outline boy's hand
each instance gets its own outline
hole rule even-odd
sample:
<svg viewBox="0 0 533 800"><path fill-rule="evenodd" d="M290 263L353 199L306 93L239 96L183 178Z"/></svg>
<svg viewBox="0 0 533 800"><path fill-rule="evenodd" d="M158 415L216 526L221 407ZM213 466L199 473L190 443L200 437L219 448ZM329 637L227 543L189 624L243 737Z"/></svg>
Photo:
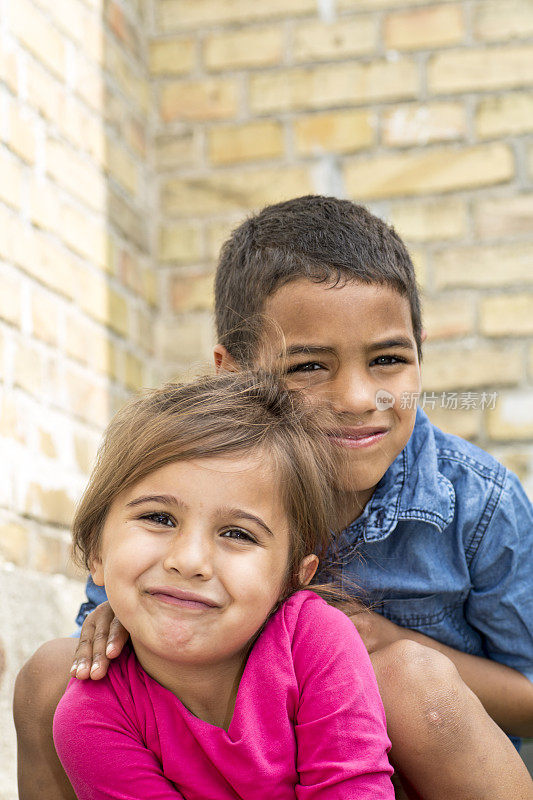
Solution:
<svg viewBox="0 0 533 800"><path fill-rule="evenodd" d="M85 619L81 630L79 642L70 672L71 676L80 679L90 678L94 680L102 679L107 672L110 659L115 658L120 654L128 638L129 634L114 614L108 601L106 601L93 610Z"/></svg>
<svg viewBox="0 0 533 800"><path fill-rule="evenodd" d="M405 637L403 634L405 633L404 629L377 613L369 610L362 604L358 603L359 610L354 611L351 606L349 617L357 629L366 647L369 654L381 649L388 645Z"/></svg>

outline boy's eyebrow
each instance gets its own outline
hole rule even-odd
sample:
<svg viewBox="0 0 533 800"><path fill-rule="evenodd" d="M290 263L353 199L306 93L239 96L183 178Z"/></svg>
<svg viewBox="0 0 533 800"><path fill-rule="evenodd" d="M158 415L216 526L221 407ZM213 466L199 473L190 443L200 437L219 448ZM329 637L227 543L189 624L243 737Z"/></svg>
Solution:
<svg viewBox="0 0 533 800"><path fill-rule="evenodd" d="M171 495L146 495L134 499L126 504L126 507L133 507L147 502L158 503L169 506L172 505L176 505L182 507L186 505L183 501L178 498Z"/></svg>
<svg viewBox="0 0 533 800"><path fill-rule="evenodd" d="M261 527L262 527L269 536L274 537L274 535L272 531L260 517L238 508L225 508L219 510L225 515L256 522Z"/></svg>
<svg viewBox="0 0 533 800"><path fill-rule="evenodd" d="M414 350L413 342L407 337L398 336L372 343L368 346L368 350L372 350L396 348Z"/></svg>

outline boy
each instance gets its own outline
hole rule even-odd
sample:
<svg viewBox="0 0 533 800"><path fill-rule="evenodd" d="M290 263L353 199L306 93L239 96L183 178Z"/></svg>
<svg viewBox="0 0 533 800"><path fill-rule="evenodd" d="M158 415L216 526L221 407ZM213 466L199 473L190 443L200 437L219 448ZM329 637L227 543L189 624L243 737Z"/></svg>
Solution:
<svg viewBox="0 0 533 800"><path fill-rule="evenodd" d="M341 516L346 527L339 540L338 559L343 572L362 587L375 610L352 617L371 653L386 711L393 748L391 755L409 797L439 798L532 797L531 783L510 744L492 721L514 736L533 735L533 606L531 594L533 516L531 506L517 480L492 458L466 442L436 430L412 400L420 390L420 355L424 335L413 268L405 247L394 231L361 207L347 201L310 196L268 207L242 224L223 247L216 280L217 368L234 370L246 365L266 365L281 358L289 385L305 392L312 401L329 405L337 414L339 425L331 440L344 451L346 465L339 477ZM33 674L50 663L56 670L74 649L70 642L42 651L22 670L15 707L23 761L40 746L24 734L23 704L39 684ZM100 619L88 621L84 636L95 639L96 664L90 677L102 678L107 664L103 646L108 641L109 611L102 608ZM86 677L93 645L81 642L76 664L78 677ZM53 706L50 688L39 705L44 719ZM115 656L125 639L115 621ZM32 798L30 786L20 798ZM63 797L72 797L63 783Z"/></svg>

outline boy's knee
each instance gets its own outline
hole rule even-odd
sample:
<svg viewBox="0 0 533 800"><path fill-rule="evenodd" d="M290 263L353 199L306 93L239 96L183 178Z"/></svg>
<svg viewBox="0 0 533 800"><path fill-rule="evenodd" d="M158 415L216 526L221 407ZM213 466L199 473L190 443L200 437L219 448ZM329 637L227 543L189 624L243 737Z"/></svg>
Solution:
<svg viewBox="0 0 533 800"><path fill-rule="evenodd" d="M452 739L459 728L464 728L466 715L478 701L462 680L454 664L444 655L437 651L408 640L402 640L385 648L381 653L379 682L383 695L388 698L389 711L392 706L400 713L410 715L413 721L417 720L419 726L423 727L428 735L436 732L449 733Z"/></svg>
<svg viewBox="0 0 533 800"><path fill-rule="evenodd" d="M69 679L69 670L75 651L77 639L56 639L43 644L22 667L16 678L13 703L13 712L16 729L19 734L27 729L34 730L38 728L35 721L44 722L51 721L58 702L65 690Z"/></svg>

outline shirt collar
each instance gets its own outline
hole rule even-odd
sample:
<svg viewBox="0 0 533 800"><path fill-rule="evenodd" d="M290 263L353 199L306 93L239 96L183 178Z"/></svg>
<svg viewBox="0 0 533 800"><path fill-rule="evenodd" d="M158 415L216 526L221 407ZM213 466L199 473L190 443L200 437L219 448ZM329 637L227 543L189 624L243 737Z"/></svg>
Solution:
<svg viewBox="0 0 533 800"><path fill-rule="evenodd" d="M383 540L393 532L399 521L413 520L426 522L441 532L449 525L453 518L455 506L455 491L451 482L438 469L438 454L433 427L425 413L418 408L414 429L408 443L392 463L378 484L372 497L360 516L341 533L338 542L338 554L340 558L360 539L370 542Z"/></svg>

